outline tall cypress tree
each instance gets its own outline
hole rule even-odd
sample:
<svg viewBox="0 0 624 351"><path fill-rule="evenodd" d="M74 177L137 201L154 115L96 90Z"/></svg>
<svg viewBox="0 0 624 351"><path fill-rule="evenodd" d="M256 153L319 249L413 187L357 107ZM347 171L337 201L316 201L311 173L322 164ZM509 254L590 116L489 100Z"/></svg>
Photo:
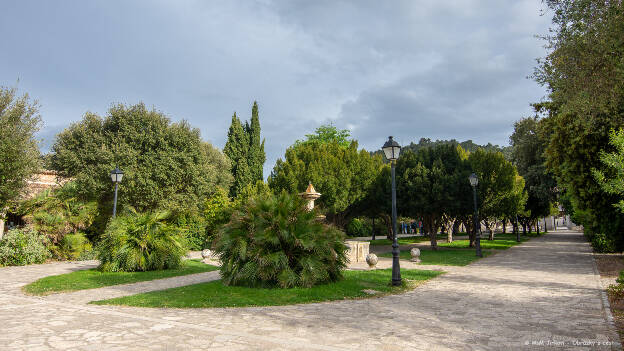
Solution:
<svg viewBox="0 0 624 351"><path fill-rule="evenodd" d="M264 147L264 138L261 142L260 131L260 125L258 113L258 105L256 101L254 101L250 125L247 125L247 131L249 138L249 148L248 163L253 182L260 180L263 180L263 168L266 158Z"/></svg>
<svg viewBox="0 0 624 351"><path fill-rule="evenodd" d="M261 141L260 132L260 126L258 112L258 104L254 101L251 120L243 125L239 118L234 113L228 135L228 139L224 149L224 152L232 162L232 173L234 178L234 182L230 190L230 196L234 197L240 193L248 184L252 184L259 180L263 180L263 166L266 159L264 148L264 140Z"/></svg>
<svg viewBox="0 0 624 351"><path fill-rule="evenodd" d="M252 180L248 165L249 143L249 137L239 118L234 113L228 133L228 139L224 148L224 153L230 160L232 164L231 172L234 178L234 181L230 189L230 196L234 197Z"/></svg>

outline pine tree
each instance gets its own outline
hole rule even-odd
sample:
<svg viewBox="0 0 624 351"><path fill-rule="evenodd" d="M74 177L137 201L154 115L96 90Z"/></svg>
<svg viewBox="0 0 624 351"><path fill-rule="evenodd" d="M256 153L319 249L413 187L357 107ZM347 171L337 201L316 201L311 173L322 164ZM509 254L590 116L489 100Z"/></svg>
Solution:
<svg viewBox="0 0 624 351"><path fill-rule="evenodd" d="M235 112L228 132L228 139L224 148L224 153L230 160L232 164L232 174L234 178L234 181L230 189L230 196L235 197L246 185L250 183L252 179L248 164L249 144L249 136L242 124Z"/></svg>
<svg viewBox="0 0 624 351"><path fill-rule="evenodd" d="M263 180L263 168L266 158L264 147L264 140L261 141L260 134L260 126L258 112L258 105L256 101L254 101L250 125L245 124L249 138L249 150L248 159L249 171L251 172L252 180L255 184L256 181Z"/></svg>

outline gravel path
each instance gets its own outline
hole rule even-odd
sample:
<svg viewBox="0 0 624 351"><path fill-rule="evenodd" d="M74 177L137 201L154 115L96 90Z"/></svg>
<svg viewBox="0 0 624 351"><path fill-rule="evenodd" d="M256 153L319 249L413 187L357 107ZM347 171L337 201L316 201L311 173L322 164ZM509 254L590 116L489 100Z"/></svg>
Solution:
<svg viewBox="0 0 624 351"><path fill-rule="evenodd" d="M405 294L359 300L351 300L314 304L258 308L177 309L150 309L127 307L85 305L74 301L26 296L20 292L20 286L44 276L92 267L94 263L59 263L22 267L0 268L0 350L193 350L201 349L220 350L294 350L498 350L521 349L621 349L609 319L608 307L590 248L580 233L556 231L483 259L469 266L453 270Z"/></svg>

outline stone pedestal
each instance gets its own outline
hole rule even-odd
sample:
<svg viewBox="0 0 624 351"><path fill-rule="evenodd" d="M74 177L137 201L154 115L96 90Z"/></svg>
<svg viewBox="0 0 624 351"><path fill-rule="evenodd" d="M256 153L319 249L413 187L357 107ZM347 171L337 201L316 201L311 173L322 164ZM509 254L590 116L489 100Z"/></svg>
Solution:
<svg viewBox="0 0 624 351"><path fill-rule="evenodd" d="M370 243L366 241L348 240L345 242L348 248L347 257L350 263L361 262L365 262L366 257L369 253L369 249Z"/></svg>

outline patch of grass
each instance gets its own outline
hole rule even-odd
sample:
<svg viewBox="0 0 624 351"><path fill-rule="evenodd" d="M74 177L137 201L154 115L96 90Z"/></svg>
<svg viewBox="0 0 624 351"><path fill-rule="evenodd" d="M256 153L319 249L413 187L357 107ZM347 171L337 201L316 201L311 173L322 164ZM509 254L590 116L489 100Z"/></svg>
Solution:
<svg viewBox="0 0 624 351"><path fill-rule="evenodd" d="M482 249L497 249L495 250L507 249L520 243L516 242L516 236L513 234L506 233L508 234L495 234L494 240L488 240L487 234L482 234L480 243ZM441 247L454 248L469 248L469 240L456 240L451 243L441 243L437 245ZM520 235L521 242L529 240L529 237Z"/></svg>
<svg viewBox="0 0 624 351"><path fill-rule="evenodd" d="M344 278L340 281L308 288L271 289L230 286L223 285L221 281L216 281L151 292L118 298L91 302L100 305L120 305L144 307L196 308L225 307L274 306L370 297L398 293L411 289L419 283L437 276L443 272L420 270L401 270L402 278L407 281L402 286L393 287L389 284L391 279L391 269L367 271L344 271ZM373 295L365 293L366 288L380 292Z"/></svg>
<svg viewBox="0 0 624 351"><path fill-rule="evenodd" d="M420 258L423 265L441 265L460 266L464 266L478 259L474 249L466 249L442 248L435 250L420 248L421 254ZM411 260L411 255L409 251L404 250L400 252L400 259L407 260ZM392 253L385 253L378 255L381 257L392 257ZM493 252L485 250L482 251L484 258Z"/></svg>
<svg viewBox="0 0 624 351"><path fill-rule="evenodd" d="M430 240L429 236L425 235L426 236L417 236L401 237L397 240L399 245L407 245L415 243L425 242L429 242ZM385 238L387 239L378 239L369 241L371 246L384 245L392 245L392 240ZM448 234L439 234L436 236L437 240L446 239Z"/></svg>
<svg viewBox="0 0 624 351"><path fill-rule="evenodd" d="M23 291L29 294L36 295L47 295L53 293L66 292L87 289L100 288L100 287L146 281L171 277L211 271L218 270L218 267L202 263L198 260L186 260L181 268L177 269L173 269L141 272L102 272L96 269L81 270L65 274L45 277L38 280L23 287Z"/></svg>

